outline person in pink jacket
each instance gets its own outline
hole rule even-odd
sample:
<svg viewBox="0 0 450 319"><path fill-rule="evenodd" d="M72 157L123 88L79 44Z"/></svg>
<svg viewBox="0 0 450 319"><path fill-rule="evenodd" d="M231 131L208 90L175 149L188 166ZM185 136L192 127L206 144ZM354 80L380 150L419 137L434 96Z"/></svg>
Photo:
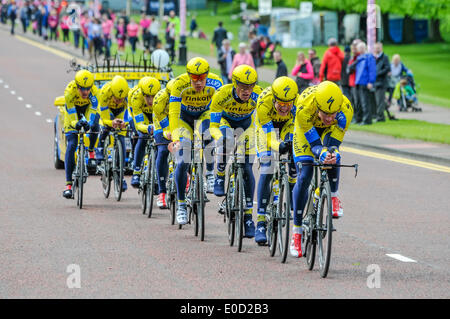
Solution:
<svg viewBox="0 0 450 319"><path fill-rule="evenodd" d="M231 81L232 77L232 73L235 68L240 65L245 64L255 68L254 60L253 59L252 55L248 52L247 51L247 46L245 43L241 42L239 45L239 53L235 53L230 71L228 75L229 80Z"/></svg>
<svg viewBox="0 0 450 319"><path fill-rule="evenodd" d="M312 81L314 77L314 71L311 62L306 58L304 53L302 51L298 52L296 64L292 70L292 76L295 76L299 94L305 89L310 86Z"/></svg>
<svg viewBox="0 0 450 319"><path fill-rule="evenodd" d="M136 51L136 44L138 40L139 25L138 25L134 19L131 19L130 23L127 26L127 32L128 38L132 48L132 53L134 54Z"/></svg>

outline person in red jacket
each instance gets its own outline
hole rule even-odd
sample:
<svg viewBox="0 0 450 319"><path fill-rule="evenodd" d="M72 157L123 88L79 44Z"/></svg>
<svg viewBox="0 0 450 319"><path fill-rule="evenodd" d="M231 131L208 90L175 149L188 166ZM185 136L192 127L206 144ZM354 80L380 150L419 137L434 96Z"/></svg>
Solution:
<svg viewBox="0 0 450 319"><path fill-rule="evenodd" d="M319 79L321 83L325 79L333 82L339 85L340 83L341 77L342 63L344 59L344 55L337 45L337 40L334 38L329 38L328 43L329 49L325 52L319 73Z"/></svg>

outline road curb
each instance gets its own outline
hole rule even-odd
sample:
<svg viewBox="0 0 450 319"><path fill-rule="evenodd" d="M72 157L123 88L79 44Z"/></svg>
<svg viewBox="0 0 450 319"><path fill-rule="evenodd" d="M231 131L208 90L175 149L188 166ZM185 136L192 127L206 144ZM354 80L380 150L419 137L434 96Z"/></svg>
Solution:
<svg viewBox="0 0 450 319"><path fill-rule="evenodd" d="M372 150L381 151L390 154L395 154L409 157L416 160L430 161L439 164L450 166L450 159L448 159L441 157L430 155L411 152L384 147L360 142L344 140L343 145L346 146L346 145L351 146Z"/></svg>

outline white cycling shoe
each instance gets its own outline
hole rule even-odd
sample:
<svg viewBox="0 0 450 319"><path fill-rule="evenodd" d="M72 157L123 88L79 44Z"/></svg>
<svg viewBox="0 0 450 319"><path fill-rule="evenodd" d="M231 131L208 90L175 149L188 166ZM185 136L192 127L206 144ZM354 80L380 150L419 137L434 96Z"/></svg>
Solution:
<svg viewBox="0 0 450 319"><path fill-rule="evenodd" d="M180 225L184 225L188 223L188 220L187 209L185 205L180 205L182 206L178 206L177 213L177 223Z"/></svg>

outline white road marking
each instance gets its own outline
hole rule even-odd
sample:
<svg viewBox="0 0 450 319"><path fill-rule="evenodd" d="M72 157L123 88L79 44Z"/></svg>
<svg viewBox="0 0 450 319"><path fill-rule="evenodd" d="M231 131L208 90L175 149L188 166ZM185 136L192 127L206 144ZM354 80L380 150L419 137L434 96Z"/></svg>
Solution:
<svg viewBox="0 0 450 319"><path fill-rule="evenodd" d="M17 93L13 90L9 92L13 95L14 95Z"/></svg>
<svg viewBox="0 0 450 319"><path fill-rule="evenodd" d="M3 79L0 79L0 84L3 83Z"/></svg>
<svg viewBox="0 0 450 319"><path fill-rule="evenodd" d="M35 113L36 116L41 116L42 114L42 113L38 111L36 112Z"/></svg>
<svg viewBox="0 0 450 319"><path fill-rule="evenodd" d="M385 254L390 257L398 260L404 262L408 262L417 263L417 261L404 256L399 254Z"/></svg>
<svg viewBox="0 0 450 319"><path fill-rule="evenodd" d="M50 119L46 119L47 124L48 123L52 123L52 120Z"/></svg>
<svg viewBox="0 0 450 319"><path fill-rule="evenodd" d="M4 87L5 89L9 88L9 85L5 84Z"/></svg>
<svg viewBox="0 0 450 319"><path fill-rule="evenodd" d="M32 108L32 105L28 104L26 104L25 107L29 109Z"/></svg>
<svg viewBox="0 0 450 319"><path fill-rule="evenodd" d="M23 101L23 97L18 96L20 97L16 98L20 101Z"/></svg>

